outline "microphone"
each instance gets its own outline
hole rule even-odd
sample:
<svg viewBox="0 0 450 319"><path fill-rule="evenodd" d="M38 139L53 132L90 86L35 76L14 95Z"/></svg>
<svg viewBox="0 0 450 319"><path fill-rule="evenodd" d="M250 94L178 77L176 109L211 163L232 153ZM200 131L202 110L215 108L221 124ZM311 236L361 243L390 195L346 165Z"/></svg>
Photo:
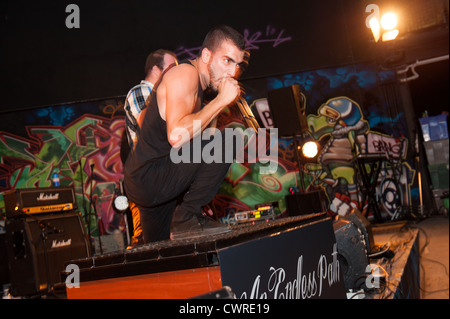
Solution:
<svg viewBox="0 0 450 319"><path fill-rule="evenodd" d="M255 132L258 133L258 129L260 128L258 123L246 101L244 97L240 96L239 97L236 103L241 114L245 122L247 127L250 128L254 129Z"/></svg>

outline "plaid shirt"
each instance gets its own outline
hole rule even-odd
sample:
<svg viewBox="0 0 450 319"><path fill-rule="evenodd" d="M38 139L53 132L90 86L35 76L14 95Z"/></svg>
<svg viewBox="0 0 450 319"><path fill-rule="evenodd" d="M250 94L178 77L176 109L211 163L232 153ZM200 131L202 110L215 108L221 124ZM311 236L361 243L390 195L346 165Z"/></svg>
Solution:
<svg viewBox="0 0 450 319"><path fill-rule="evenodd" d="M133 87L128 93L126 98L124 107L126 115L125 119L127 132L127 138L131 149L133 149L135 144L137 140L137 133L138 127L137 120L141 112L145 107L145 102L150 93L153 88L153 84L147 81L142 80L140 84Z"/></svg>

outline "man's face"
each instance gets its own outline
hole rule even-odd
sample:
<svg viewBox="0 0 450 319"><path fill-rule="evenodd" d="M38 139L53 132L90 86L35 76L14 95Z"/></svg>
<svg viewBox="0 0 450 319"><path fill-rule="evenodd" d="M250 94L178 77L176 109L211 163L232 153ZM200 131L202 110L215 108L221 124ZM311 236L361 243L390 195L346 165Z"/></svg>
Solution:
<svg viewBox="0 0 450 319"><path fill-rule="evenodd" d="M212 56L208 64L208 68L210 80L210 87L216 92L220 83L222 79L227 77L236 78L240 75L240 67L243 62L244 58L244 52L237 48L232 41L228 40L223 42L215 51L216 52L211 52Z"/></svg>

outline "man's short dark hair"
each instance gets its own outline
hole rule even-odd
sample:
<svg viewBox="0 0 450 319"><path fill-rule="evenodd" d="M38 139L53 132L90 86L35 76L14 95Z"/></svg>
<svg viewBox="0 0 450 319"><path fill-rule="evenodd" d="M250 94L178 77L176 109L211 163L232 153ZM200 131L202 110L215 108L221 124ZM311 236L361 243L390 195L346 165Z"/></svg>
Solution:
<svg viewBox="0 0 450 319"><path fill-rule="evenodd" d="M149 54L146 60L145 66L145 70L144 71L146 76L148 75L151 70L155 65L162 71L164 67L164 56L167 54L172 55L175 59L177 58L175 54L171 51L163 49L159 49Z"/></svg>
<svg viewBox="0 0 450 319"><path fill-rule="evenodd" d="M217 49L217 48L223 41L230 40L241 50L244 51L245 49L245 43L243 35L231 27L226 25L222 25L214 28L210 30L207 34L205 38L202 46L202 50L206 48L213 52ZM201 50L200 53L201 55Z"/></svg>

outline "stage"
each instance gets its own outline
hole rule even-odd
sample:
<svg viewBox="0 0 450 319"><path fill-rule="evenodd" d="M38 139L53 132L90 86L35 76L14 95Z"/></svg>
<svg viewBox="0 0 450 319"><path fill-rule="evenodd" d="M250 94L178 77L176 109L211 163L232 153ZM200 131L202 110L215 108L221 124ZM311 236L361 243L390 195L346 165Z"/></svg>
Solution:
<svg viewBox="0 0 450 319"><path fill-rule="evenodd" d="M238 297L247 298L271 298L294 296L300 294L311 297L324 296L345 298L343 283L338 277L333 284L330 277L327 286L319 292L317 288L296 289L290 281L297 281L298 275L299 259L302 263L304 273L315 272L319 262L324 267L323 272L327 273L327 266L336 265L336 245L331 220L321 213L233 226L230 233L189 241L162 241L128 250L73 261L79 268L80 287L67 289L67 298L151 298L164 299L193 298L229 286ZM275 291L273 285L283 286L283 291ZM334 276L339 277L336 268Z"/></svg>
<svg viewBox="0 0 450 319"><path fill-rule="evenodd" d="M337 257L340 243L343 239L335 236L332 221L323 214L308 215L268 221L257 224L235 225L230 233L192 241L163 241L134 248L72 261L79 269L78 277L65 273L66 286L79 279L79 286L66 287L67 299L186 299L191 298L284 299L363 299L387 299L420 298L419 284L420 280L419 267L418 231L404 226L406 222L381 224L373 227L374 243L388 249L390 253L366 259L372 266L381 271L382 276L372 278L373 289L346 291L343 273L345 267ZM359 267L368 265L361 261ZM359 251L360 247L356 244L354 249Z"/></svg>

